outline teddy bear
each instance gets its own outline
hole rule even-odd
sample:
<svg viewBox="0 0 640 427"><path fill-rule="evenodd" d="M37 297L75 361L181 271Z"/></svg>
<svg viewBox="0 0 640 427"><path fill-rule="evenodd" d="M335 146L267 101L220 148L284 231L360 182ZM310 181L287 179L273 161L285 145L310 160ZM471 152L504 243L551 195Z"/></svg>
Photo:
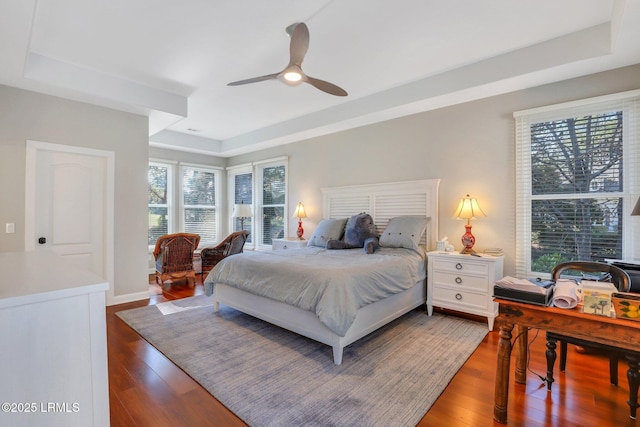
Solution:
<svg viewBox="0 0 640 427"><path fill-rule="evenodd" d="M329 240L326 244L326 249L341 249L364 248L365 253L370 254L374 253L379 246L379 239L375 225L371 216L366 213L360 213L349 218L346 224L344 237L343 240Z"/></svg>

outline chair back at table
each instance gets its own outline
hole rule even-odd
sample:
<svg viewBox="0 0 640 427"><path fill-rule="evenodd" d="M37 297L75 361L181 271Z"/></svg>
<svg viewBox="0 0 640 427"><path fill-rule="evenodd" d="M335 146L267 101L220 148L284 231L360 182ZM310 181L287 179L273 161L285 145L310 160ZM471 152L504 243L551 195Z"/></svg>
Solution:
<svg viewBox="0 0 640 427"><path fill-rule="evenodd" d="M625 271L618 267L606 263L591 261L571 261L558 264L552 269L552 279L557 280L565 273L571 271L576 271L580 273L604 273L610 275L607 279L601 281L608 281L614 284L620 292L628 292L631 287L631 281L630 277Z"/></svg>

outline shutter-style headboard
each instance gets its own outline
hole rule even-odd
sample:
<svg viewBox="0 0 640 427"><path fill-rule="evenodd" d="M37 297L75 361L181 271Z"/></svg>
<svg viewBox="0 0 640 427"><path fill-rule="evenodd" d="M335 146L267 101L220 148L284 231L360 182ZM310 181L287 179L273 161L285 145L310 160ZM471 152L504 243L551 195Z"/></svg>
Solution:
<svg viewBox="0 0 640 427"><path fill-rule="evenodd" d="M423 215L429 218L426 232L421 243L429 250L434 250L438 236L438 188L440 179L349 186L322 188L324 218L347 218L358 213L365 212L371 215L378 229L379 234L383 232L390 218L398 216L415 215Z"/></svg>

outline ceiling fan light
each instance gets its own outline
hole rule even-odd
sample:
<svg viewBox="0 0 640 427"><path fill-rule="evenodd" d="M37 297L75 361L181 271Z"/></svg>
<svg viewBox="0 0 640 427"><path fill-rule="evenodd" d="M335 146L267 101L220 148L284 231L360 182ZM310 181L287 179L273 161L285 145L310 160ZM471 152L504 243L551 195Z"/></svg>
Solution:
<svg viewBox="0 0 640 427"><path fill-rule="evenodd" d="M288 71L284 73L283 78L289 82L298 82L302 80L302 76L299 72L295 71Z"/></svg>

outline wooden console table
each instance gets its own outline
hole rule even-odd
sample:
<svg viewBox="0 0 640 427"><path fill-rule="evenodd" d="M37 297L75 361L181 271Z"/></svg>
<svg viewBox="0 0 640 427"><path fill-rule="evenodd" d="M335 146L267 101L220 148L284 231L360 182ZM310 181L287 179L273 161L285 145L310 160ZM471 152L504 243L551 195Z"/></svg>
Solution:
<svg viewBox="0 0 640 427"><path fill-rule="evenodd" d="M499 305L499 313L496 321L500 328L497 361L494 407L494 420L506 424L507 416L510 360L512 348L512 331L516 325L516 340L514 344L516 355L515 381L522 384L526 384L526 373L528 334L528 328L534 328L595 342L637 353L640 348L640 322L611 318L590 314L585 314L575 309L570 310L515 302L499 299L494 299ZM630 352L627 356L629 363L628 375L630 394L629 404L631 417L635 418L636 410L638 406L637 398L640 375L638 371L638 359Z"/></svg>

